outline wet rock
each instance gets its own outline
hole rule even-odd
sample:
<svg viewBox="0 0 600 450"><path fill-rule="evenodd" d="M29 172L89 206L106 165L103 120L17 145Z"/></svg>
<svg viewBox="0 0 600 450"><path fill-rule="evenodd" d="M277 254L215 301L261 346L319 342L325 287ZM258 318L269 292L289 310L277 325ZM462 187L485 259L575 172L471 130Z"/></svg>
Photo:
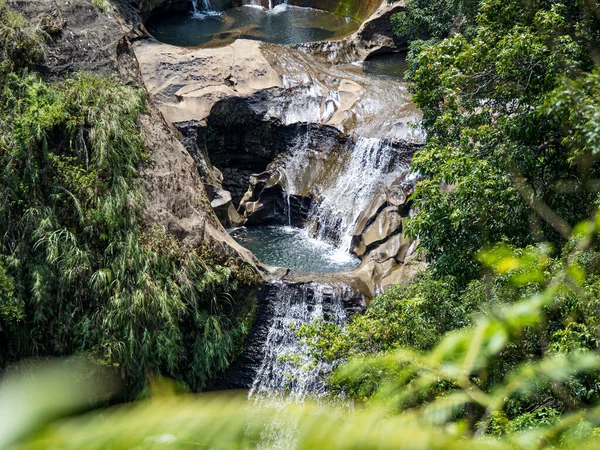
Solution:
<svg viewBox="0 0 600 450"><path fill-rule="evenodd" d="M287 201L285 192L282 186L273 180L273 172L265 172L250 178L250 188L240 205L240 211L246 220L245 224L249 226L266 225L288 225L287 205Z"/></svg>
<svg viewBox="0 0 600 450"><path fill-rule="evenodd" d="M311 208L313 201L312 196L289 195L290 219L290 225L297 227L303 228L306 224Z"/></svg>
<svg viewBox="0 0 600 450"><path fill-rule="evenodd" d="M320 9L357 20L362 21L369 17L377 8L382 2L382 0L284 0L262 0L257 2L266 8L272 5L276 5L285 3L296 6Z"/></svg>
<svg viewBox="0 0 600 450"><path fill-rule="evenodd" d="M232 202L231 194L227 191L222 189L217 186L205 185L211 206L222 225L226 228L231 228L240 226L243 222Z"/></svg>
<svg viewBox="0 0 600 450"><path fill-rule="evenodd" d="M379 195L363 213L360 218L352 240L352 248L354 253L362 259L362 271L370 271L380 280L387 277L386 273L395 271L395 266L404 264L412 258L416 244L413 240L406 237L403 231L403 221L411 215L411 205L408 199L412 193L417 179L415 176L404 174L392 183L383 193Z"/></svg>

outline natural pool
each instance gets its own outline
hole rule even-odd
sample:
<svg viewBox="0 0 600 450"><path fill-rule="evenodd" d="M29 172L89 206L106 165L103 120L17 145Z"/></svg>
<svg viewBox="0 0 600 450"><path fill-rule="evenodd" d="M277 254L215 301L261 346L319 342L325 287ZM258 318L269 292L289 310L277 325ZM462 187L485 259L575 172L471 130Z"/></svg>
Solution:
<svg viewBox="0 0 600 450"><path fill-rule="evenodd" d="M376 55L369 58L363 63L363 71L367 74L382 79L394 81L404 81L405 73L408 67L405 53L385 53L387 54Z"/></svg>
<svg viewBox="0 0 600 450"><path fill-rule="evenodd" d="M307 230L286 226L265 226L263 227L244 227L230 230L231 235L241 245L253 252L258 259L265 264L274 266L283 267L304 272L323 273L341 272L353 269L358 266L359 260L346 252L326 243L310 237Z"/></svg>
<svg viewBox="0 0 600 450"><path fill-rule="evenodd" d="M358 28L359 22L316 9L279 5L272 9L267 9L257 6L247 5L220 12L183 13L152 17L146 24L147 29L157 40L173 45L189 47L212 47L226 45L237 39L250 39L279 44L290 45L336 38L350 34Z"/></svg>

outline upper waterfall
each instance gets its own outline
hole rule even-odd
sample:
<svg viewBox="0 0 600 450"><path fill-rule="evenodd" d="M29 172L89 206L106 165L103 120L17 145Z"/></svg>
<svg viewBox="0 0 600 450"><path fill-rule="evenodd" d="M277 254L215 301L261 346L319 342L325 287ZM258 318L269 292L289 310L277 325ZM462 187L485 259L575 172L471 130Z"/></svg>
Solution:
<svg viewBox="0 0 600 450"><path fill-rule="evenodd" d="M270 10L274 9L276 6L281 5L286 5L288 4L288 0L284 0L280 1L276 0L267 0L269 1L261 0L245 0L241 3L244 5L251 6L262 6L266 7Z"/></svg>
<svg viewBox="0 0 600 450"><path fill-rule="evenodd" d="M316 197L308 217L308 226L317 239L335 244L341 253L348 254L351 249L352 237L360 216L379 195L396 180L407 175L409 171L409 150L404 152L402 146L386 139L359 137L349 145L349 149L345 153L329 155L330 160L325 162L315 161L316 157L312 149L308 136L300 140L284 160L279 170L284 174L287 195L296 194L307 195L307 186L318 186L313 192ZM319 176L319 170L325 174Z"/></svg>

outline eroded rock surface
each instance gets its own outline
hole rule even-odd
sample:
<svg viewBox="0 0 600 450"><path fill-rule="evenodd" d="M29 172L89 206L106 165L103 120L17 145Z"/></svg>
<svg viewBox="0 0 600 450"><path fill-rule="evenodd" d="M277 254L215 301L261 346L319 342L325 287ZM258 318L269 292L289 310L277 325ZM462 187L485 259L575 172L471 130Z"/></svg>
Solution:
<svg viewBox="0 0 600 450"><path fill-rule="evenodd" d="M9 0L9 5L21 13L34 25L39 24L50 34L46 57L41 67L43 72L50 76L62 76L75 71L83 71L105 75L116 75L126 82L142 82L138 67L138 63L131 48L131 40L145 36L138 28L141 22L138 10L126 0L111 0L109 10L101 11L88 0ZM140 117L140 124L149 155L148 164L140 168L140 172L145 181L146 201L144 211L148 226L162 224L186 245L193 247L204 245L213 246L224 254L235 258L240 257L252 264L258 263L253 255L234 241L224 229L212 209L196 164L176 135L176 130L165 121L160 111L150 105L148 112Z"/></svg>
<svg viewBox="0 0 600 450"><path fill-rule="evenodd" d="M391 16L405 10L405 1L398 1L393 3L383 2L369 18L364 21L357 32L346 38L338 40L303 44L300 47L310 51L319 58L337 64L349 64L362 61L373 55L384 53L404 51L408 50L408 42L398 40L394 35L390 20Z"/></svg>
<svg viewBox="0 0 600 450"><path fill-rule="evenodd" d="M399 49L391 34L390 16L402 10L403 4L399 2L391 5L383 4L354 36L335 42L302 45L295 48L242 40L222 48L208 49L178 48L149 39L135 41L134 48L142 76L154 104L168 121L180 131L183 143L196 162L199 174L207 187L210 202L224 225L308 224L318 232L319 222L308 217L321 200L321 193L336 181L347 164L352 145L357 139L384 139L406 148L415 148L424 140L421 131L413 126L420 118L405 84L368 77L355 65L338 63L359 60L373 53ZM395 270L410 260L413 243L403 235L402 222L409 210L406 204L375 198L363 213L354 232L352 249L363 261L359 276L364 289L374 295L384 279L403 279L412 270ZM298 153L303 155L300 161L294 167L294 158ZM329 240L337 237L324 235Z"/></svg>
<svg viewBox="0 0 600 450"><path fill-rule="evenodd" d="M228 46L214 49L189 49L161 43L152 38L135 42L133 48L138 61L143 80L153 100L168 122L173 123L192 121L202 121L208 117L214 104L225 98L248 96L263 89L282 86L279 76L260 52L260 43L256 41L239 40Z"/></svg>

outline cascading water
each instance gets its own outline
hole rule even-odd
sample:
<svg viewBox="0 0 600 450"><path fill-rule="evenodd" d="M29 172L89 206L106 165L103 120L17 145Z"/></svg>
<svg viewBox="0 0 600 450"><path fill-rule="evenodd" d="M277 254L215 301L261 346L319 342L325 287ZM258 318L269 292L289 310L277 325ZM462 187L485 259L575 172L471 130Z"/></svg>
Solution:
<svg viewBox="0 0 600 450"><path fill-rule="evenodd" d="M275 9L275 7L282 5L288 5L288 0L286 0L278 2L275 0L268 0L268 1L267 5L269 10L271 10ZM241 3L246 6L261 6L264 4L264 0L245 0Z"/></svg>
<svg viewBox="0 0 600 450"><path fill-rule="evenodd" d="M212 0L202 0L201 8L197 0L192 0L192 5L193 9L192 16L199 19L204 19L209 16L219 15L220 13L216 11L216 9L211 1Z"/></svg>
<svg viewBox="0 0 600 450"><path fill-rule="evenodd" d="M250 396L257 395L269 398L280 398L285 394L295 400L302 400L306 395L319 396L326 392L324 381L325 376L331 372L331 365L323 361L318 361L315 365L306 345L301 343L296 331L301 325L311 323L318 320L326 321L343 327L346 323L347 315L341 300L349 295L350 289L346 287L325 285L316 283L298 284L279 282L273 288L271 311L272 317L262 349L262 361L253 381Z"/></svg>
<svg viewBox="0 0 600 450"><path fill-rule="evenodd" d="M309 226L316 230L317 237L322 240L333 242L344 252L350 252L353 233L360 215L379 194L402 174L407 173L409 169L408 165L400 164L398 149L394 147L390 141L374 138L367 138L359 137L354 145L349 155L347 164L335 182L324 189L309 216Z"/></svg>
<svg viewBox="0 0 600 450"><path fill-rule="evenodd" d="M249 397L254 403L279 409L287 404L312 399L324 399L327 392L325 380L332 370L332 365L324 361L315 361L308 349L296 332L300 326L318 321L328 322L344 328L350 314L365 310L364 296L343 283L297 282L274 281L265 284L259 295L259 302L253 327L246 341L244 353L237 359L221 382L219 389L249 389ZM283 411L265 427L256 449L292 449L297 438L297 421Z"/></svg>
<svg viewBox="0 0 600 450"><path fill-rule="evenodd" d="M317 239L335 244L340 251L340 255L349 253L351 249L352 236L360 216L386 187L403 175L408 173L409 165L403 159L402 150L388 140L359 137L346 154L332 156L339 159L329 163L330 167L327 177L334 181L322 185L320 192L309 214L307 228L311 229ZM307 137L304 143L296 145L286 160L281 170L285 175L288 194L296 194L307 195L307 192L298 192L298 185L310 185L314 180L300 180L315 169L314 156L311 152Z"/></svg>
<svg viewBox="0 0 600 450"><path fill-rule="evenodd" d="M292 226L291 219L291 211L290 196L293 194L299 194L299 191L297 178L307 166L302 167L301 164L305 163L306 156L309 150L310 138L309 130L310 130L308 122L306 125L306 134L304 139L296 144L296 150L290 153L286 162L280 169L285 179L285 187L286 203L288 219L288 226Z"/></svg>

